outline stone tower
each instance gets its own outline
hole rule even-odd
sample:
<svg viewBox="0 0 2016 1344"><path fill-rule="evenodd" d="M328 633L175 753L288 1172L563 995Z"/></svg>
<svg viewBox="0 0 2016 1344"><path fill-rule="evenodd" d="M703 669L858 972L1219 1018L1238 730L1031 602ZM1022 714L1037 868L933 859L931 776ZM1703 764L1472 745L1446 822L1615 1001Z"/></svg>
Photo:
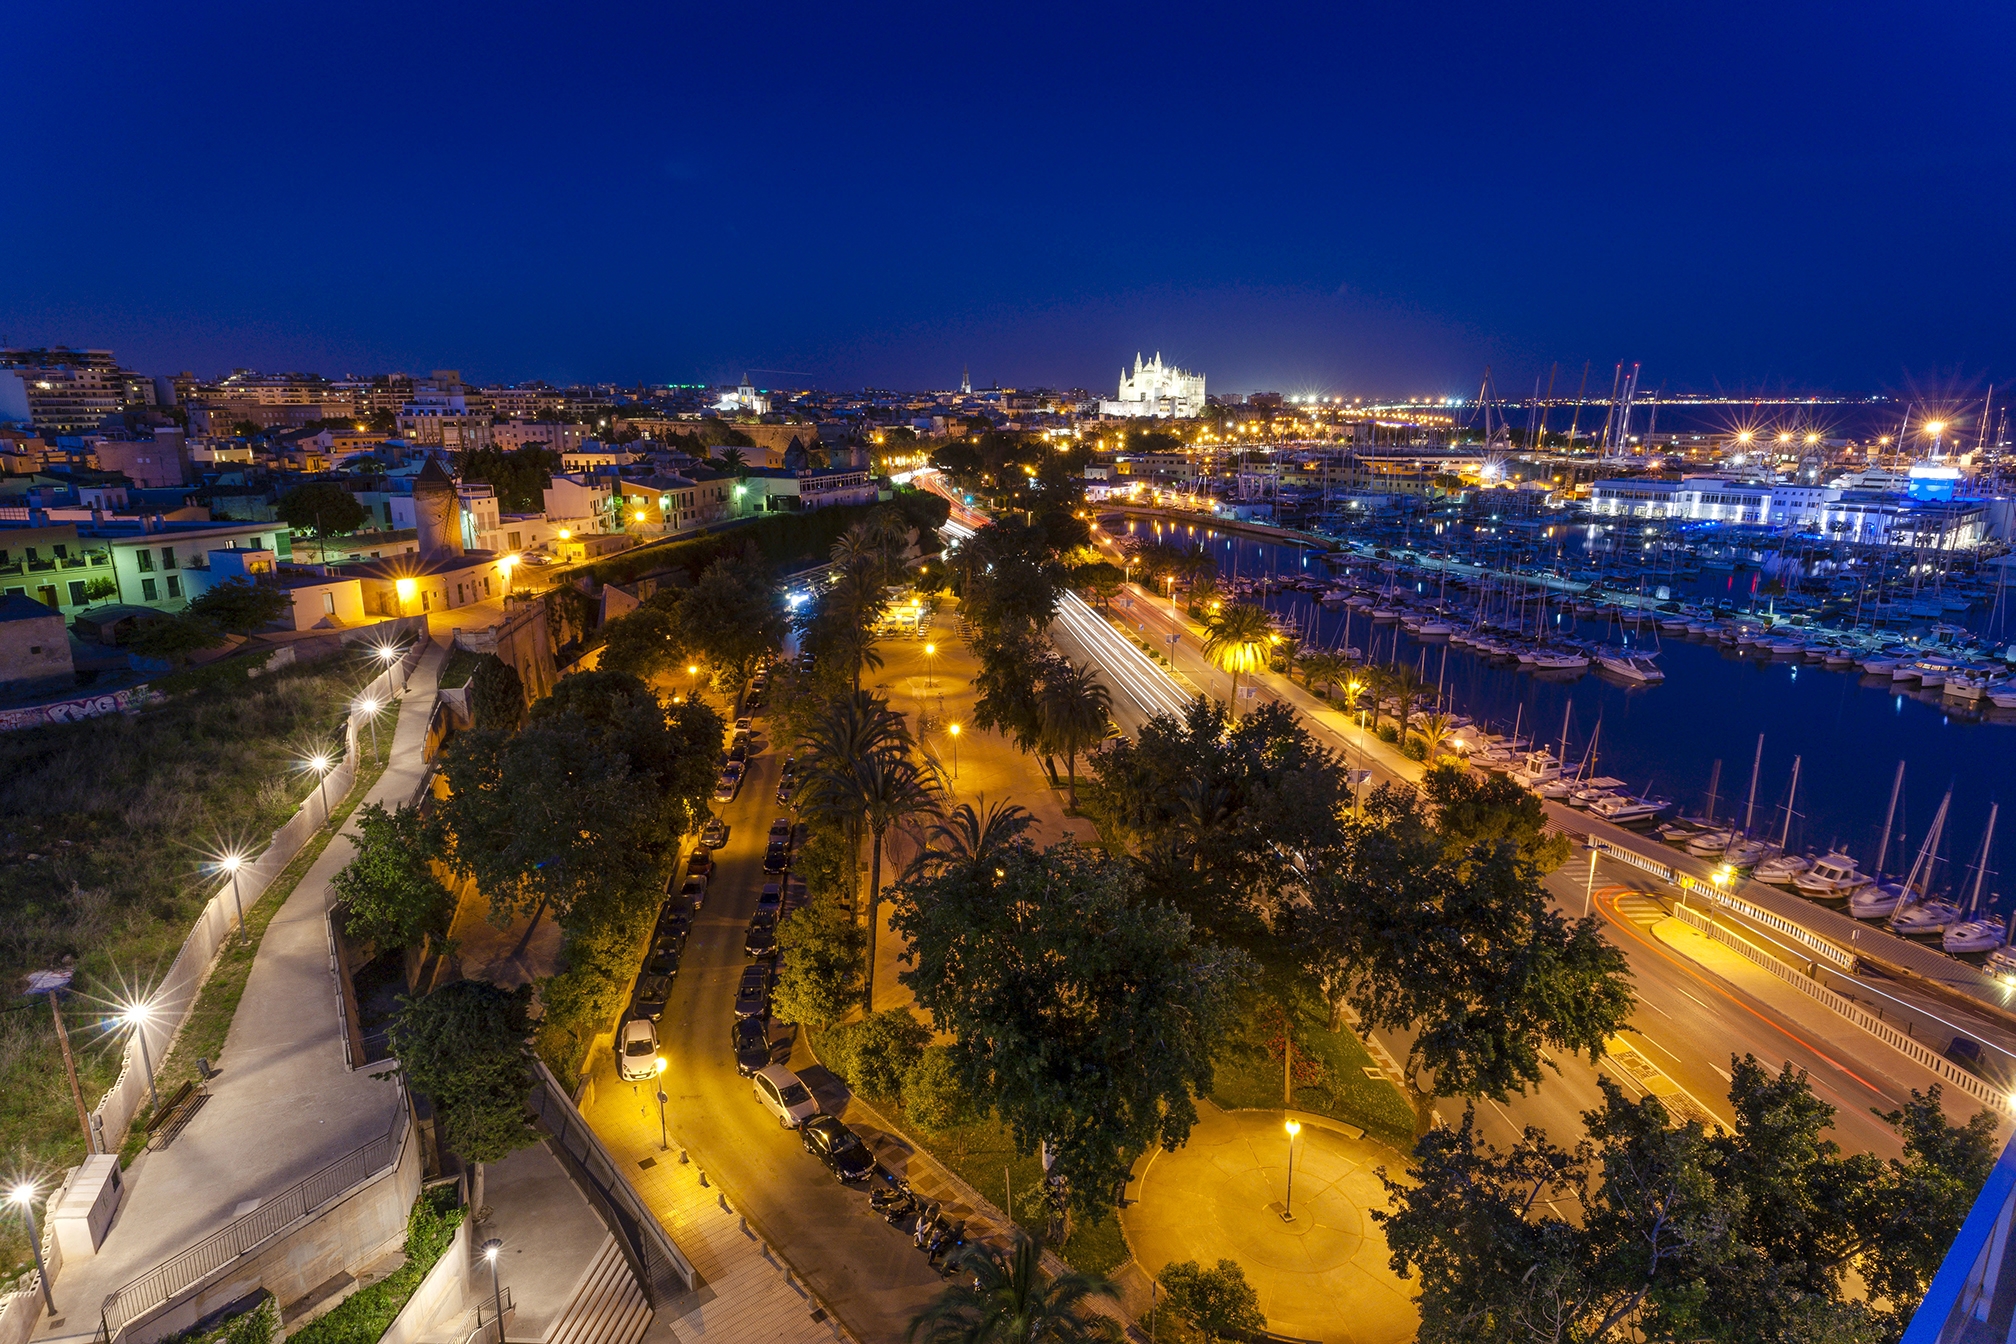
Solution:
<svg viewBox="0 0 2016 1344"><path fill-rule="evenodd" d="M443 468L438 457L430 456L414 484L413 493L419 551L423 560L463 554L461 510L456 484Z"/></svg>

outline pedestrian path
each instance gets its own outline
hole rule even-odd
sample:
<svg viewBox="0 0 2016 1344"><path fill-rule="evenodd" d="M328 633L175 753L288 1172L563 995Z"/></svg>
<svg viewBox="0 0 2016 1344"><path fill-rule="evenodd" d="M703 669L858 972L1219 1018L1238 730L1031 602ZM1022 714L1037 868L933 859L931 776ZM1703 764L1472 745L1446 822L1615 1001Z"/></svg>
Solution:
<svg viewBox="0 0 2016 1344"><path fill-rule="evenodd" d="M54 1286L61 1315L40 1322L35 1340L82 1339L98 1331L98 1306L109 1294L336 1158L389 1131L400 1102L399 1090L365 1072L349 1072L325 925L328 883L355 851L339 837L327 845L265 930L205 1103L170 1147L140 1155L127 1173L128 1193L97 1255L65 1264ZM365 798L389 806L411 799L424 778L423 744L446 647L436 644L427 650L409 677L385 771ZM342 834L355 834L354 811Z"/></svg>

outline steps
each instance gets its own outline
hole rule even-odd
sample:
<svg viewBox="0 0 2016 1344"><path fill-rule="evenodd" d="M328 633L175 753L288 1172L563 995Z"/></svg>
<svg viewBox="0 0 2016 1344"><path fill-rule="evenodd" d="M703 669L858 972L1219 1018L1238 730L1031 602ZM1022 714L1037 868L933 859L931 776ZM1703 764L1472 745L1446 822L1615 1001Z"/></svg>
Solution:
<svg viewBox="0 0 2016 1344"><path fill-rule="evenodd" d="M654 1315L612 1236L607 1236L587 1269L565 1311L551 1329L542 1344L637 1344Z"/></svg>

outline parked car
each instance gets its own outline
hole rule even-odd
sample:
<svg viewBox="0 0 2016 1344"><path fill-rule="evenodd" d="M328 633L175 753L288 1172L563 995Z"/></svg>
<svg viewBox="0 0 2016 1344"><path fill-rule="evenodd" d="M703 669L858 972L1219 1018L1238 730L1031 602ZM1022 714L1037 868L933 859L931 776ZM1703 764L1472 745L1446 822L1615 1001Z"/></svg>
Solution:
<svg viewBox="0 0 2016 1344"><path fill-rule="evenodd" d="M772 1050L768 1023L759 1018L736 1019L731 1026L731 1046L738 1074L747 1077L771 1063Z"/></svg>
<svg viewBox="0 0 2016 1344"><path fill-rule="evenodd" d="M749 752L748 744L744 741L738 739L730 748L728 752L728 762L732 765L746 765Z"/></svg>
<svg viewBox="0 0 2016 1344"><path fill-rule="evenodd" d="M795 780L797 769L795 755L787 754L782 766L782 777L787 780Z"/></svg>
<svg viewBox="0 0 2016 1344"><path fill-rule="evenodd" d="M774 958L778 953L775 918L759 912L752 920L745 936L745 956L761 959Z"/></svg>
<svg viewBox="0 0 2016 1344"><path fill-rule="evenodd" d="M655 1021L661 1018L673 983L673 976L640 972L633 991L631 1010L633 1014L643 1016Z"/></svg>
<svg viewBox="0 0 2016 1344"><path fill-rule="evenodd" d="M801 1141L806 1151L817 1157L836 1178L844 1183L864 1182L876 1168L876 1159L857 1135L836 1117L820 1114L804 1120L799 1127Z"/></svg>
<svg viewBox="0 0 2016 1344"><path fill-rule="evenodd" d="M703 907L709 879L701 876L689 876L684 881L677 896L688 901L692 909L697 911Z"/></svg>
<svg viewBox="0 0 2016 1344"><path fill-rule="evenodd" d="M769 683L768 673L759 673L751 680L750 689L759 694L767 690Z"/></svg>
<svg viewBox="0 0 2016 1344"><path fill-rule="evenodd" d="M781 875L789 868L790 858L788 847L780 843L773 843L766 850L763 862L763 870L766 874Z"/></svg>
<svg viewBox="0 0 2016 1344"><path fill-rule="evenodd" d="M655 1023L649 1018L631 1017L624 1022L619 1032L616 1048L620 1077L626 1081L639 1081L656 1076L656 1062L659 1046Z"/></svg>
<svg viewBox="0 0 2016 1344"><path fill-rule="evenodd" d="M671 979L676 979L683 950L683 940L668 940L663 947L654 942L644 961L643 970L645 975L661 975Z"/></svg>
<svg viewBox="0 0 2016 1344"><path fill-rule="evenodd" d="M770 974L767 964L759 962L744 971L739 983L734 1005L734 1013L737 1018L767 1017L769 1012Z"/></svg>
<svg viewBox="0 0 2016 1344"><path fill-rule="evenodd" d="M686 871L689 876L711 877L714 865L710 854L703 852L697 852L689 856Z"/></svg>
<svg viewBox="0 0 2016 1344"><path fill-rule="evenodd" d="M732 801L737 795L743 776L743 766L738 762L732 761L721 770L713 796L715 801L724 802Z"/></svg>
<svg viewBox="0 0 2016 1344"><path fill-rule="evenodd" d="M768 839L770 843L790 843L793 831L793 824L790 818L785 816L779 816L774 818L768 833Z"/></svg>
<svg viewBox="0 0 2016 1344"><path fill-rule="evenodd" d="M774 915L780 913L785 885L783 881L767 881L762 887L756 909L758 914L767 913Z"/></svg>
<svg viewBox="0 0 2016 1344"><path fill-rule="evenodd" d="M753 716L746 713L735 720L735 730L738 737L746 735L753 731Z"/></svg>
<svg viewBox="0 0 2016 1344"><path fill-rule="evenodd" d="M788 805L795 792L795 783L788 778L780 782L776 791L775 798L778 805Z"/></svg>
<svg viewBox="0 0 2016 1344"><path fill-rule="evenodd" d="M691 922L682 920L674 926L669 926L662 922L654 931L648 953L649 957L670 957L675 963L682 958L687 942Z"/></svg>
<svg viewBox="0 0 2016 1344"><path fill-rule="evenodd" d="M700 842L707 849L717 849L725 845L729 834L729 825L719 818L711 818L703 829Z"/></svg>
<svg viewBox="0 0 2016 1344"><path fill-rule="evenodd" d="M782 1066L772 1064L753 1073L753 1089L757 1102L775 1116L784 1128L796 1128L819 1113L819 1106L806 1086L795 1073Z"/></svg>
<svg viewBox="0 0 2016 1344"><path fill-rule="evenodd" d="M766 703L765 697L759 693L753 693L745 700L745 708L751 717L762 711Z"/></svg>

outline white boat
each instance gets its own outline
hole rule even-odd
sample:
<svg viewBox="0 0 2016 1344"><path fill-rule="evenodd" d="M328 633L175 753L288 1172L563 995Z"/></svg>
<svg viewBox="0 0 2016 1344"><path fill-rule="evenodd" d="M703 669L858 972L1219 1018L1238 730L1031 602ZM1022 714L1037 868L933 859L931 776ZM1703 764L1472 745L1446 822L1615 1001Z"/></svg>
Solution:
<svg viewBox="0 0 2016 1344"><path fill-rule="evenodd" d="M1796 639L1760 639L1757 644L1773 656L1801 656L1807 647L1804 642Z"/></svg>
<svg viewBox="0 0 2016 1344"><path fill-rule="evenodd" d="M1675 617L1659 620L1659 629L1667 633L1678 634L1689 632L1690 622L1684 618Z"/></svg>
<svg viewBox="0 0 2016 1344"><path fill-rule="evenodd" d="M1454 634L1454 627L1448 623L1437 620L1430 620L1421 624L1415 633L1422 638L1430 638L1450 636Z"/></svg>
<svg viewBox="0 0 2016 1344"><path fill-rule="evenodd" d="M1835 850L1821 857L1792 879L1792 886L1802 894L1815 899L1839 899L1870 883L1872 879L1858 871L1855 859Z"/></svg>
<svg viewBox="0 0 2016 1344"><path fill-rule="evenodd" d="M1536 668L1540 670L1583 670L1587 668L1590 661L1587 656L1577 653L1549 650L1536 653L1533 661Z"/></svg>
<svg viewBox="0 0 2016 1344"><path fill-rule="evenodd" d="M1890 920L1890 929L1901 934L1921 934L1944 931L1960 922L1961 914L1959 907L1949 900L1936 898L1907 905L1894 911Z"/></svg>
<svg viewBox="0 0 2016 1344"><path fill-rule="evenodd" d="M1946 929L1941 937L1945 952L1957 954L1980 952L2000 948L2007 937L2007 928L2002 916L1992 915L1984 918L1965 920Z"/></svg>
<svg viewBox="0 0 2016 1344"><path fill-rule="evenodd" d="M1782 853L1760 863L1753 874L1755 879L1771 885L1789 886L1812 866L1811 861L1803 856Z"/></svg>
<svg viewBox="0 0 2016 1344"><path fill-rule="evenodd" d="M1900 882L1871 882L1851 892L1847 909L1853 917L1861 919L1877 919L1890 915L1902 900L1904 889Z"/></svg>
<svg viewBox="0 0 2016 1344"><path fill-rule="evenodd" d="M1948 676L1942 691L1943 696L1971 703L1977 702L1984 698L1987 692L1988 680L1984 674L1956 672Z"/></svg>
<svg viewBox="0 0 2016 1344"><path fill-rule="evenodd" d="M1900 660L1892 657L1872 656L1860 662L1861 670L1870 675L1893 676Z"/></svg>
<svg viewBox="0 0 2016 1344"><path fill-rule="evenodd" d="M1598 661L1602 668L1616 675L1638 683L1651 684L1663 681L1666 676L1653 660L1652 656L1640 653L1618 652L1598 654Z"/></svg>
<svg viewBox="0 0 2016 1344"><path fill-rule="evenodd" d="M2016 709L2016 687L2005 685L1986 692L1988 700L1997 708L2008 709Z"/></svg>
<svg viewBox="0 0 2016 1344"><path fill-rule="evenodd" d="M1555 800L1567 800L1573 788L1571 781L1557 777L1541 783L1533 787L1533 791L1543 798Z"/></svg>
<svg viewBox="0 0 2016 1344"><path fill-rule="evenodd" d="M1561 772L1560 764L1549 750L1543 749L1526 754L1523 764L1509 772L1509 776L1514 782L1530 789L1557 779Z"/></svg>
<svg viewBox="0 0 2016 1344"><path fill-rule="evenodd" d="M1778 852L1777 847L1764 840L1738 842L1730 847L1722 855L1724 863L1733 868L1751 870Z"/></svg>
<svg viewBox="0 0 2016 1344"><path fill-rule="evenodd" d="M1714 829L1697 834L1683 843L1687 853L1702 857L1712 857L1720 855L1739 839L1739 833L1730 829Z"/></svg>
<svg viewBox="0 0 2016 1344"><path fill-rule="evenodd" d="M2016 983L2016 949L2002 947L1990 953L1985 964L1984 969L1988 974L2006 983Z"/></svg>
<svg viewBox="0 0 2016 1344"><path fill-rule="evenodd" d="M1399 614L1396 610L1388 608L1374 608L1371 613L1371 618L1374 622L1383 623L1389 623L1398 619Z"/></svg>
<svg viewBox="0 0 2016 1344"><path fill-rule="evenodd" d="M1624 824L1656 816L1666 809L1667 803L1653 799L1611 795L1592 804L1589 809L1591 813L1615 824Z"/></svg>

